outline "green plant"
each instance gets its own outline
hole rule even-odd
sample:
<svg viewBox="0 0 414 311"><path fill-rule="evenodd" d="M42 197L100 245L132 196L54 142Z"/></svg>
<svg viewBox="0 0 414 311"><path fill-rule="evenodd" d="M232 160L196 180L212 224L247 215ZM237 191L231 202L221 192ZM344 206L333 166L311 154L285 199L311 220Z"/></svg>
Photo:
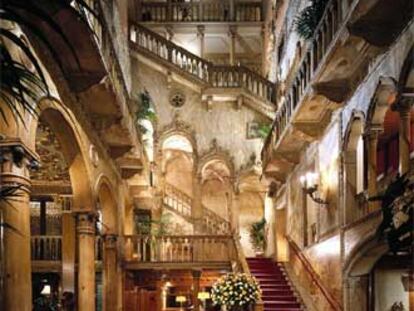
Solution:
<svg viewBox="0 0 414 311"><path fill-rule="evenodd" d="M382 238L385 234L390 250L395 253L401 250L411 250L414 240L414 229L413 225L414 219L414 182L409 179L406 174L401 176L398 175L387 187L383 194L369 198L370 201L381 201L382 221L378 227L377 232L378 237Z"/></svg>
<svg viewBox="0 0 414 311"><path fill-rule="evenodd" d="M145 235L160 236L167 235L171 233L171 222L169 214L163 214L158 220L154 220L149 217L142 217L136 216L135 220L136 232L141 235Z"/></svg>
<svg viewBox="0 0 414 311"><path fill-rule="evenodd" d="M30 46L23 38L19 37L6 26L16 22L23 30L32 35L42 43L47 48L58 65L63 72L62 62L64 62L54 48L47 35L42 27L45 26L59 36L68 48L79 66L80 64L75 48L71 43L65 34L62 28L53 18L51 13L53 8L65 8L71 10L75 10L71 3L72 1L80 10L76 13L79 19L88 24L86 14L89 13L98 18L95 12L82 0L69 1L65 0L3 0L0 9L0 17L3 22L0 28L0 61L1 69L0 98L12 113L13 118L18 119L24 124L23 112L28 112L32 114L36 114L36 102L38 98L44 95L49 95L49 89L40 65ZM22 62L16 59L15 54L11 53L13 47L21 50L30 63L29 67L34 66L34 72ZM0 105L0 116L8 124L4 109ZM34 22L41 21L41 23Z"/></svg>
<svg viewBox="0 0 414 311"><path fill-rule="evenodd" d="M260 123L258 129L258 134L260 137L260 138L264 139L268 136L271 131L272 125L269 123Z"/></svg>
<svg viewBox="0 0 414 311"><path fill-rule="evenodd" d="M256 251L264 251L266 247L266 221L263 217L260 221L252 223L249 229L249 233L250 241Z"/></svg>
<svg viewBox="0 0 414 311"><path fill-rule="evenodd" d="M155 122L156 120L156 114L152 106L152 101L150 96L147 90L144 90L144 92L140 93L139 98L139 105L138 109L136 113L136 120L141 132L144 134L149 130L143 124L142 120L147 120L151 122Z"/></svg>
<svg viewBox="0 0 414 311"><path fill-rule="evenodd" d="M327 4L329 0L311 0L310 5L306 7L300 12L296 18L295 23L295 29L299 36L306 40L308 40L312 38L315 31L324 13Z"/></svg>
<svg viewBox="0 0 414 311"><path fill-rule="evenodd" d="M243 273L230 273L220 278L217 282L214 283L211 292L211 297L214 304L220 306L226 306L227 310L239 310L249 306L260 300L261 292L259 285L255 278Z"/></svg>

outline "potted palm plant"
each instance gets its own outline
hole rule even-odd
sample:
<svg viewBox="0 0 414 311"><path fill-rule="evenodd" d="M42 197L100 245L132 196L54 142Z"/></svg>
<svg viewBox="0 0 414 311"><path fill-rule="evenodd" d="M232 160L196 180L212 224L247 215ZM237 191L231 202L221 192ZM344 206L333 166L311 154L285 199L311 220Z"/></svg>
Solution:
<svg viewBox="0 0 414 311"><path fill-rule="evenodd" d="M263 217L261 220L256 222L252 223L249 229L249 233L250 241L251 242L254 249L257 257L263 256L264 252L266 248L266 221Z"/></svg>

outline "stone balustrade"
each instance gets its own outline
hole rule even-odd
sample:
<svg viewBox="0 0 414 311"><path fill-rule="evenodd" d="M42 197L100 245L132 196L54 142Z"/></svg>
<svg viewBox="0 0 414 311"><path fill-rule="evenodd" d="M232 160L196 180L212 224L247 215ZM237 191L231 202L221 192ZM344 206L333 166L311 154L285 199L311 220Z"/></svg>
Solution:
<svg viewBox="0 0 414 311"><path fill-rule="evenodd" d="M237 254L235 250L233 237L228 235L196 235L176 236L170 235L160 236L140 235L124 236L126 248L130 250L126 252L126 260L130 262L157 262L172 263L177 262L181 263L204 262L228 262L237 260Z"/></svg>
<svg viewBox="0 0 414 311"><path fill-rule="evenodd" d="M62 235L32 235L31 238L31 261L62 261ZM95 256L97 261L102 260L103 256L103 242L101 237L96 237L95 242Z"/></svg>
<svg viewBox="0 0 414 311"><path fill-rule="evenodd" d="M193 199L189 196L177 188L170 184L165 184L163 199L164 206L166 206L176 211L180 215L186 218L190 218L192 214ZM229 234L231 227L229 221L223 218L210 209L202 205L202 218L203 232L207 233L222 234Z"/></svg>
<svg viewBox="0 0 414 311"><path fill-rule="evenodd" d="M31 259L34 261L44 260L47 261L60 261L62 257L62 236L53 236L40 235L36 236L31 236Z"/></svg>
<svg viewBox="0 0 414 311"><path fill-rule="evenodd" d="M148 52L160 59L165 61L196 79L207 87L216 88L240 88L250 94L268 103L275 103L276 97L275 84L253 71L243 66L215 65L208 61L171 42L162 36L140 25L131 25L130 34L131 46Z"/></svg>
<svg viewBox="0 0 414 311"><path fill-rule="evenodd" d="M265 145L264 153L269 152L268 145L277 145L287 126L291 121L292 117L306 94L310 91L312 79L325 60L325 56L330 48L332 43L335 39L339 29L343 20L343 16L341 13L341 1L337 0L331 0L327 5L323 16L315 32L313 37L308 44L302 58L296 74L290 85L282 97L273 125L271 134L268 138ZM263 155L263 160L267 157Z"/></svg>
<svg viewBox="0 0 414 311"><path fill-rule="evenodd" d="M175 2L168 0L163 2L159 1L137 1L137 19L141 22L156 22L160 23L165 22L259 22L263 21L263 6L262 1L248 1L226 0L201 0L197 2Z"/></svg>
<svg viewBox="0 0 414 311"><path fill-rule="evenodd" d="M163 198L163 203L176 211L181 215L185 217L191 217L192 198L187 195L181 191L180 191L171 185L167 184L165 186Z"/></svg>

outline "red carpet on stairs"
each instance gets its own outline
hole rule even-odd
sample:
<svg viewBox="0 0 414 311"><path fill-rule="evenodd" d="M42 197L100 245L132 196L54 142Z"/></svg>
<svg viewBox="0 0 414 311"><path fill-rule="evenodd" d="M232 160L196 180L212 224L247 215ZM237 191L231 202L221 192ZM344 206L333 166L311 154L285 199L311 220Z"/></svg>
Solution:
<svg viewBox="0 0 414 311"><path fill-rule="evenodd" d="M246 258L252 275L255 276L259 283L262 290L262 299L264 303L264 311L295 311L302 310L301 305L294 294L282 269L279 265L268 258Z"/></svg>

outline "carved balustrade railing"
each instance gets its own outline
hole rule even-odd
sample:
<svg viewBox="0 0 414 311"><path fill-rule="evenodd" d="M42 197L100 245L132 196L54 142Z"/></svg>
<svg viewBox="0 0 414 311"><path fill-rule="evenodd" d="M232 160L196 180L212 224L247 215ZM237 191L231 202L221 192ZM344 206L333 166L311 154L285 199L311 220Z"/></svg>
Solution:
<svg viewBox="0 0 414 311"><path fill-rule="evenodd" d="M168 0L163 2L159 1L142 1L138 0L136 3L138 21L145 22L231 22L261 22L263 17L262 8L263 6L262 1L212 0L202 0L195 2L181 2Z"/></svg>
<svg viewBox="0 0 414 311"><path fill-rule="evenodd" d="M176 188L169 184L166 184L165 186L163 198L163 204L177 211L181 215L185 217L191 217L192 211L191 212L192 202L192 198Z"/></svg>
<svg viewBox="0 0 414 311"><path fill-rule="evenodd" d="M274 84L255 72L244 66L215 65L208 61L171 42L162 36L138 24L131 25L130 34L130 39L132 46L143 49L177 67L188 74L204 83L206 87L221 88L241 88L247 92L267 102L275 103L276 97L276 89Z"/></svg>
<svg viewBox="0 0 414 311"><path fill-rule="evenodd" d="M228 262L237 260L237 254L235 251L233 237L226 235L199 235L177 236L170 235L166 236L134 235L132 236L125 236L126 260L130 262L151 262L180 263L205 262Z"/></svg>
<svg viewBox="0 0 414 311"><path fill-rule="evenodd" d="M36 261L60 261L62 258L62 235L32 235L31 238L31 260ZM95 240L95 259L99 261L102 260L103 254L103 240L101 237L97 236Z"/></svg>
<svg viewBox="0 0 414 311"><path fill-rule="evenodd" d="M35 261L60 261L62 257L62 236L53 236L40 235L36 236L31 236L31 259Z"/></svg>
<svg viewBox="0 0 414 311"><path fill-rule="evenodd" d="M324 58L331 46L331 44L334 40L343 20L340 0L331 0L327 5L323 16L315 32L313 37L310 41L300 63L299 68L293 81L287 90L276 114L271 134L266 141L266 145L272 142L277 144L297 107L299 106L303 97L310 87L311 82L314 76L323 63Z"/></svg>
<svg viewBox="0 0 414 311"><path fill-rule="evenodd" d="M190 218L192 214L193 198L189 196L177 188L170 184L166 183L165 185L163 197L163 204L168 207L175 210L177 213L186 218ZM203 231L207 233L222 234L226 234L230 233L231 229L230 222L225 219L210 209L202 205L202 219Z"/></svg>
<svg viewBox="0 0 414 311"><path fill-rule="evenodd" d="M210 209L206 207L203 206L203 214L202 223L204 231L213 234L211 233L218 234L229 234L231 231L231 227L230 222L226 220L220 216Z"/></svg>

